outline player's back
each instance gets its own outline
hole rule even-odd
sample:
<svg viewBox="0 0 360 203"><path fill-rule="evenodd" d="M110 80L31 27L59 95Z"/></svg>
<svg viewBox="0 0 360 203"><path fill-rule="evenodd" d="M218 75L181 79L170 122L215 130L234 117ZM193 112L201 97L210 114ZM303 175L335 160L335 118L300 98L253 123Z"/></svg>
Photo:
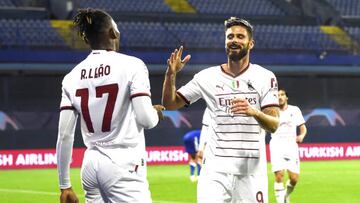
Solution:
<svg viewBox="0 0 360 203"><path fill-rule="evenodd" d="M115 52L102 50L93 50L90 55L73 69L63 80L63 91L69 99L72 107L76 109L81 115L81 128L84 141L87 147L96 146L105 147L123 146L125 147L135 145L143 132L143 128L136 123L134 112L131 103L131 97L139 95L150 95L150 89L147 69L144 63L139 59ZM65 105L61 104L62 108Z"/></svg>

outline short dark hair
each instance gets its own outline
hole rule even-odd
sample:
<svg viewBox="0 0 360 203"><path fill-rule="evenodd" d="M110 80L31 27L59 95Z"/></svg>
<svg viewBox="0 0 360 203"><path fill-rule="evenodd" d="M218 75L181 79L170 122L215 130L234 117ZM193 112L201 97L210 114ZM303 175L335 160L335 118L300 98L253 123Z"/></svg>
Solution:
<svg viewBox="0 0 360 203"><path fill-rule="evenodd" d="M247 20L236 17L230 17L229 19L225 20L224 25L226 30L231 27L234 26L241 26L245 27L248 33L250 40L253 36L253 27Z"/></svg>
<svg viewBox="0 0 360 203"><path fill-rule="evenodd" d="M95 42L101 39L101 32L105 32L109 25L110 27L111 25L111 16L106 12L102 10L98 9L87 8L85 9L79 9L73 20L74 25L77 27L79 36L87 43L90 42Z"/></svg>
<svg viewBox="0 0 360 203"><path fill-rule="evenodd" d="M279 86L278 91L283 91L287 97L289 97L287 92L285 88L284 87L280 87Z"/></svg>

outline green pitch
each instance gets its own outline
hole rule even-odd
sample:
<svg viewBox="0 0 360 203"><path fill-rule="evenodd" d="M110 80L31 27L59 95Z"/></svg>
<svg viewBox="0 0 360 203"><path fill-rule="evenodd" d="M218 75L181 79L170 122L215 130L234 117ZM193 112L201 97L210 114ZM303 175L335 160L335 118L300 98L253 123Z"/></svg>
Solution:
<svg viewBox="0 0 360 203"><path fill-rule="evenodd" d="M359 202L360 174L360 160L352 161L333 161L311 162L302 162L301 169L301 174L299 183L291 197L293 203L320 203L324 202L329 203L352 203ZM0 170L0 203L32 203L39 202L50 203L59 202L59 192L57 184L57 173L55 169L40 169L36 170ZM148 167L148 177L154 203L189 203L196 202L196 183L191 183L188 176L188 167L184 165L176 166L152 166ZM84 202L84 197L80 183L79 169L72 169L72 179L73 187L79 196L80 202ZM273 191L273 175L269 172L269 193L270 203L275 203Z"/></svg>

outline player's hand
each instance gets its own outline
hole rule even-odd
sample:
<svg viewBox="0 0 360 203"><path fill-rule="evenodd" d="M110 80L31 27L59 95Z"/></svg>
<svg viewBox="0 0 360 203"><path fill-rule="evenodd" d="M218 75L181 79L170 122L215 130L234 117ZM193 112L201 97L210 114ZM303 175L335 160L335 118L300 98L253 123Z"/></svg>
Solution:
<svg viewBox="0 0 360 203"><path fill-rule="evenodd" d="M167 69L167 73L170 74L175 74L179 72L185 65L190 59L192 57L189 55L185 56L185 58L183 59L181 59L183 50L183 46L179 46L181 47L179 49L175 49L170 56L170 57L167 61L168 68Z"/></svg>
<svg viewBox="0 0 360 203"><path fill-rule="evenodd" d="M235 114L245 114L249 116L256 116L254 115L258 114L258 110L252 107L249 103L247 99L243 98L236 98L232 100L231 104L231 108L230 108L232 113Z"/></svg>
<svg viewBox="0 0 360 203"><path fill-rule="evenodd" d="M303 142L304 136L298 135L300 136L296 136L296 142L299 144Z"/></svg>
<svg viewBox="0 0 360 203"><path fill-rule="evenodd" d="M61 189L60 202L61 203L79 203L79 201L75 193L72 189L73 188L68 188L66 189Z"/></svg>
<svg viewBox="0 0 360 203"><path fill-rule="evenodd" d="M203 150L199 150L197 153L196 158L197 156L197 161L198 163L202 163L203 157Z"/></svg>
<svg viewBox="0 0 360 203"><path fill-rule="evenodd" d="M161 105L153 105L154 108L157 112L159 119L160 120L164 120L164 116L162 111L166 110L165 109L165 107Z"/></svg>

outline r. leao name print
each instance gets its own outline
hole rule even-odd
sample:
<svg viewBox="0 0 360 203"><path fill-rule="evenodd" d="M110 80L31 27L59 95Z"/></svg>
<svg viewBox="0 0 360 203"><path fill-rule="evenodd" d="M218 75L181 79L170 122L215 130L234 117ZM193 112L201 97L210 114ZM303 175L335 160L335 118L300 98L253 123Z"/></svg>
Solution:
<svg viewBox="0 0 360 203"><path fill-rule="evenodd" d="M110 74L111 70L110 66L109 65L105 65L105 67L102 63L99 67L87 69L82 69L81 72L81 76L80 78L81 80L86 79L90 79L102 77Z"/></svg>

